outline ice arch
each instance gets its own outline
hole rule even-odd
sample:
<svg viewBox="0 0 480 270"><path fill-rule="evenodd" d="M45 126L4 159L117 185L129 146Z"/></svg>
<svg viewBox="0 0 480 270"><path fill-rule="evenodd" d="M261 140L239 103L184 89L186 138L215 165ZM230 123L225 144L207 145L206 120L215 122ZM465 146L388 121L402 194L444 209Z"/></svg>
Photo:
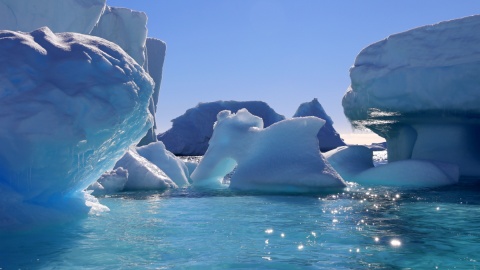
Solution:
<svg viewBox="0 0 480 270"><path fill-rule="evenodd" d="M214 131L209 143L209 147L202 160L191 176L194 185L205 185L210 186L220 184L221 179L237 165L236 170L230 181L230 187L236 189L281 192L318 192L341 188L346 185L342 179L325 160L318 148L318 140L316 136L325 121L315 117L303 117L280 121L264 129L262 119L249 113L245 108L234 114L227 110L221 111L217 116L217 121L214 126Z"/></svg>

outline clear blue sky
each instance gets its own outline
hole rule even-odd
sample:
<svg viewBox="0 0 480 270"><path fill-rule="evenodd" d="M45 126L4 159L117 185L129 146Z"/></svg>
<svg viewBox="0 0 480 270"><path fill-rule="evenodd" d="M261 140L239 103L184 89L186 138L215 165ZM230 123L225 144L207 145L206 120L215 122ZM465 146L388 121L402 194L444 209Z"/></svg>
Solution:
<svg viewBox="0 0 480 270"><path fill-rule="evenodd" d="M107 5L128 8L145 12L149 18L148 23L149 36L161 39L167 43L167 52L157 114L158 132L170 128L170 121L198 103L219 100L263 100L281 114L291 118L300 103L305 102L317 97L335 123L334 127L341 133L351 133L350 126L344 115L341 100L349 84L349 68L361 49L392 34L420 26L480 13L480 0L405 0L399 1L379 0L182 0L107 0Z"/></svg>

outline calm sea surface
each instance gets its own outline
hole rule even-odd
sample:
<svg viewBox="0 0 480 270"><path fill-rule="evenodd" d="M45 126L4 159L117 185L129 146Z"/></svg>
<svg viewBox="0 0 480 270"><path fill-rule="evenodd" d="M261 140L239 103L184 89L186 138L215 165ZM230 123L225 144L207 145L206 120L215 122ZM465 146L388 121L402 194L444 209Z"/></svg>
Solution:
<svg viewBox="0 0 480 270"><path fill-rule="evenodd" d="M382 187L368 188L352 184L341 194L313 194L305 196L239 193L228 190L204 191L191 188L174 190L161 193L151 192L125 193L100 199L101 203L108 206L112 211L82 219L72 224L30 232L2 235L0 246L0 269L480 269L480 187L474 184L464 183L455 186L431 189L405 190Z"/></svg>

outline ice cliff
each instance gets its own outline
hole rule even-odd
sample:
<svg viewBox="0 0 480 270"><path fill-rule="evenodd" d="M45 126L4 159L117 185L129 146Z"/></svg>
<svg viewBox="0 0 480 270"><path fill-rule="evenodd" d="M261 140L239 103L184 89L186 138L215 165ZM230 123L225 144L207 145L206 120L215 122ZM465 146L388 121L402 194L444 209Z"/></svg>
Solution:
<svg viewBox="0 0 480 270"><path fill-rule="evenodd" d="M438 161L458 165L462 176L480 177L480 145L477 141L480 133L480 123L479 119L480 85L480 49L478 45L480 41L480 16L477 15L421 27L390 36L363 49L357 57L350 71L351 85L343 99L344 113L354 125L361 128L369 128L387 140L389 162L410 159Z"/></svg>
<svg viewBox="0 0 480 270"><path fill-rule="evenodd" d="M86 211L83 189L99 178L102 173L111 168L131 144L138 142L153 124L153 118L147 108L153 92L153 81L140 65L117 45L101 38L75 33L53 33L47 28L41 28L30 33L7 31L0 31L0 135L0 196L2 201L0 225L24 224L45 217L45 212L68 210L74 212L68 205L74 204Z"/></svg>
<svg viewBox="0 0 480 270"><path fill-rule="evenodd" d="M165 132L158 135L158 140L163 142L169 151L177 155L202 155L207 151L209 141L212 136L213 130L213 126L216 120L217 115L220 111L227 110L234 112L244 108L253 114L263 119L265 127L267 127L278 121L285 119L285 117L278 114L264 102L258 101L218 101L216 102L200 103L195 107L188 110L182 115L172 120L172 128Z"/></svg>

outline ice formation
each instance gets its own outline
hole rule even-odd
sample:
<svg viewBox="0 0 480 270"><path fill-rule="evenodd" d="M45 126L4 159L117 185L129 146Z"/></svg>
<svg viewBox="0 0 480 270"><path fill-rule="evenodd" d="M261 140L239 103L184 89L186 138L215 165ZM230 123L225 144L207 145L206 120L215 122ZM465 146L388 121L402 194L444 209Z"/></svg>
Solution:
<svg viewBox="0 0 480 270"><path fill-rule="evenodd" d="M171 188L176 188L177 186L167 175L166 173L145 158L138 154L135 149L131 149L115 164L116 168L122 168L128 170L128 176L122 191L143 190L163 190Z"/></svg>
<svg viewBox="0 0 480 270"><path fill-rule="evenodd" d="M333 126L333 122L331 118L327 115L325 111L316 97L310 102L306 102L301 104L295 113L293 117L297 117L314 116L325 120L326 122L324 126L320 130L317 136L320 144L320 149L322 152L331 150L340 146L344 146L345 144L336 131Z"/></svg>
<svg viewBox="0 0 480 270"><path fill-rule="evenodd" d="M227 110L235 112L243 108L245 108L254 115L262 118L266 128L274 123L285 119L285 117L276 113L268 104L260 101L247 101L243 102L235 101L216 101L218 102L199 103L197 106L186 111L184 115L178 117L172 120L172 128L163 133L158 135L158 140L163 142L168 150L177 155L188 155L192 156L205 154L208 147L208 143L213 134L213 126L216 120L217 115L220 111Z"/></svg>
<svg viewBox="0 0 480 270"><path fill-rule="evenodd" d="M83 189L99 178L102 173L111 168L131 144L139 141L153 123L153 117L148 111L148 103L153 91L153 80L135 61L115 44L99 38L75 33L53 33L47 28L42 28L29 33L6 31L0 31L0 95L0 197L4 198L0 212L1 227L44 218L46 212L63 209L74 201L76 205L85 204Z"/></svg>
<svg viewBox="0 0 480 270"><path fill-rule="evenodd" d="M386 39L373 44L361 51L350 71L351 85L343 99L343 106L346 115L354 125L369 128L387 140L389 162L408 159L434 160L458 165L462 176L480 177L480 145L477 141L480 131L479 110L480 94L478 88L480 84L480 49L478 45L480 41L480 16L477 15L418 28L390 36Z"/></svg>
<svg viewBox="0 0 480 270"><path fill-rule="evenodd" d="M221 111L217 117L209 147L203 158L191 176L194 186L215 186L220 184L223 177L237 167L230 181L230 187L234 189L274 192L319 192L343 188L345 184L341 177L337 174L325 160L318 148L318 140L316 136L325 121L315 117L303 117L280 121L267 128L264 128L262 119L249 113L245 108L234 114L227 110Z"/></svg>
<svg viewBox="0 0 480 270"><path fill-rule="evenodd" d="M146 26L147 22L147 17L145 13L124 8L120 8L107 6L99 20L91 32L91 35L98 36L115 43L127 52L132 58L136 60L139 65L143 66L145 61L145 46L147 35L147 30Z"/></svg>
<svg viewBox="0 0 480 270"><path fill-rule="evenodd" d="M139 190L162 190L171 188L184 187L189 185L190 175L188 167L185 163L170 152L166 150L162 142L154 142L147 145L135 148L131 147L127 153L115 164L114 170L105 172L97 182L88 187L89 190L93 190L93 195L110 194L124 191Z"/></svg>
<svg viewBox="0 0 480 270"><path fill-rule="evenodd" d="M155 84L154 88L154 92L152 98L150 102L149 109L152 115L156 115L159 94L162 77L164 60L166 51L166 45L163 41L153 38L147 38L146 43L146 54L147 58L144 66L147 70L149 74L153 79ZM156 122L154 122L154 126L148 131L144 138L140 141L139 145L147 145L152 142L157 142L156 131Z"/></svg>
<svg viewBox="0 0 480 270"><path fill-rule="evenodd" d="M148 145L135 148L138 153L166 173L166 174L171 180L175 182L177 186L182 187L189 185L189 176L190 174L188 169L184 162L167 150L162 142L155 142Z"/></svg>
<svg viewBox="0 0 480 270"><path fill-rule="evenodd" d="M45 26L50 28L52 32L74 32L84 34L89 34L99 19L105 8L106 0L8 0L0 0L0 29L29 32Z"/></svg>
<svg viewBox="0 0 480 270"><path fill-rule="evenodd" d="M454 184L458 182L459 176L458 165L425 160L414 160L412 159L392 162L374 167L372 159L372 150L364 146L344 146L330 151L324 154L327 160L336 171L341 175L344 180L358 183L364 185L378 185L389 186L412 187L433 187Z"/></svg>

